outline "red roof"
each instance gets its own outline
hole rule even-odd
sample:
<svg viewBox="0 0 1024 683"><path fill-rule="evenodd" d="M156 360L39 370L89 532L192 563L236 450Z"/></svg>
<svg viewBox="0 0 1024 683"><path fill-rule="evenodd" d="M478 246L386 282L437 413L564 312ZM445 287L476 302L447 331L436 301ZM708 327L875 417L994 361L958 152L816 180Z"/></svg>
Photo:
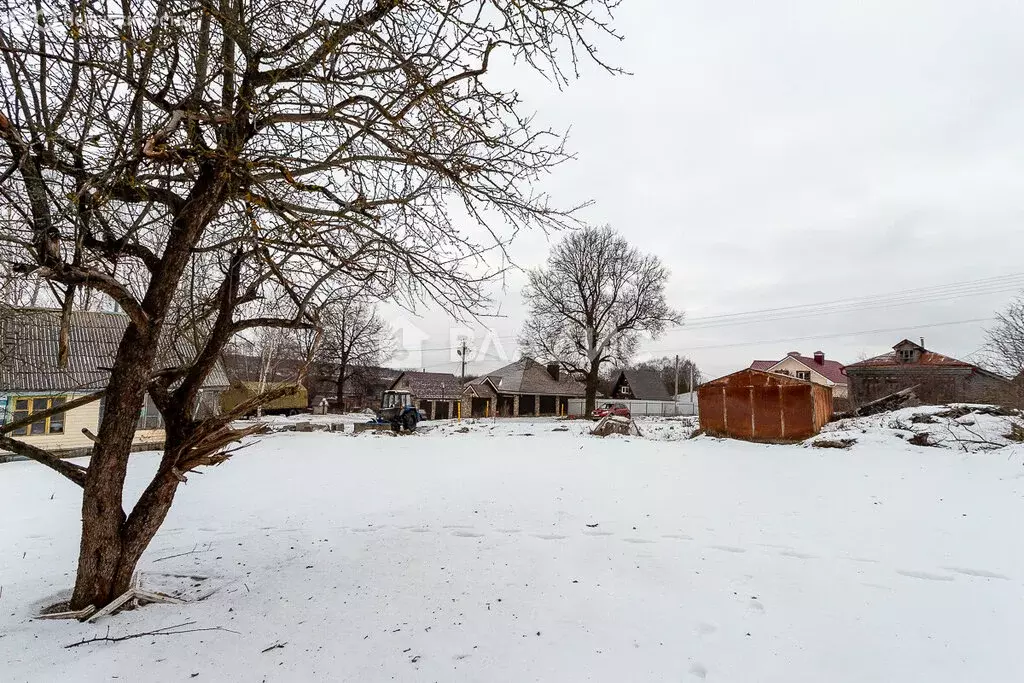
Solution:
<svg viewBox="0 0 1024 683"><path fill-rule="evenodd" d="M835 384L847 384L848 380L843 370L845 366L837 361L824 359L822 363L818 363L813 357L808 357L800 355L790 355L785 358L776 361L760 360L754 360L750 366L750 369L766 371L781 362L787 358L792 358L798 361L809 369L814 371L822 375Z"/></svg>

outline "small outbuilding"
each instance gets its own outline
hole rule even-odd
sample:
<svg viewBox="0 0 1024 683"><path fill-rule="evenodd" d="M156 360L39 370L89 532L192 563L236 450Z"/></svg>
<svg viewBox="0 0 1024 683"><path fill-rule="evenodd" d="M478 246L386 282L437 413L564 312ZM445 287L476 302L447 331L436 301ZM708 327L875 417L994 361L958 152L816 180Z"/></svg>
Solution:
<svg viewBox="0 0 1024 683"><path fill-rule="evenodd" d="M803 440L818 433L832 417L832 391L830 387L783 375L748 368L703 384L699 389L700 427L706 434L763 442L791 442Z"/></svg>

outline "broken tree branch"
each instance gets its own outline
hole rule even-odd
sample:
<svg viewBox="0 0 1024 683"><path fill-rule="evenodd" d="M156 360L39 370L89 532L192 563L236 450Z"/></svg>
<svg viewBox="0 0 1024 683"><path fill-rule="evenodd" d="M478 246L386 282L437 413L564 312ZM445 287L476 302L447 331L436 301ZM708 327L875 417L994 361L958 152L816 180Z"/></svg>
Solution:
<svg viewBox="0 0 1024 683"><path fill-rule="evenodd" d="M213 627L191 628L183 628L197 623L193 621L166 627L159 629L116 637L106 636L86 639L63 646L67 649L97 642L119 642L132 639L150 636L161 636L178 635L188 633L214 631L222 631L239 635L239 632L228 629L218 626Z"/></svg>
<svg viewBox="0 0 1024 683"><path fill-rule="evenodd" d="M0 434L0 448L28 458L46 466L61 474L79 486L85 488L86 468L62 459L46 450L37 447Z"/></svg>

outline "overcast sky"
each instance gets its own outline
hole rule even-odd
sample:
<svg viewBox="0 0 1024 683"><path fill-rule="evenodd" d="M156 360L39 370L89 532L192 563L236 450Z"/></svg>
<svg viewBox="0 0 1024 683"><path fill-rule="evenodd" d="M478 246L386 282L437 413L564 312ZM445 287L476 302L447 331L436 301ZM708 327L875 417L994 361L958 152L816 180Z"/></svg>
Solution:
<svg viewBox="0 0 1024 683"><path fill-rule="evenodd" d="M987 323L934 324L991 317L1015 295L1010 291L807 317L701 329L700 317L875 295L901 296L906 290L1019 274L1024 212L1024 40L1024 3L1008 0L793 0L789 2L624 0L615 24L626 41L604 45L601 55L634 75L611 77L592 67L564 92L520 69L510 75L528 107L549 127L570 131L569 146L579 157L545 182L544 187L566 205L588 198L595 203L582 214L592 224L610 223L638 248L658 254L672 270L668 299L693 322L643 345L645 354L690 356L711 377L796 350L809 354L816 350L845 363L884 352L900 339L924 337L931 350L976 360ZM448 350L452 320L426 308L417 319L387 308L398 327L423 331L422 356L398 356L391 364L445 371L456 369ZM488 321L509 359L518 358L514 338L523 321L522 273L513 273L492 290L502 317ZM551 238L538 234L521 236L510 250L519 267L534 267L544 262ZM502 365L492 339L485 358L469 363L473 374ZM477 325L477 351L486 344L484 330Z"/></svg>

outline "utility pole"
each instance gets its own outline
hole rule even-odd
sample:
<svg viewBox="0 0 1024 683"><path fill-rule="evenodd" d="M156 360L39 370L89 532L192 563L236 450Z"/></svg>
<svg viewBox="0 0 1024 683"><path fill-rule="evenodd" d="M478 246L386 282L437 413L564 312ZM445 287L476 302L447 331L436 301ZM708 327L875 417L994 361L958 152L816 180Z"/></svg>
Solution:
<svg viewBox="0 0 1024 683"><path fill-rule="evenodd" d="M466 360L467 348L467 344L465 339L463 339L461 344L461 348L457 351L461 359L461 381L464 386L465 382Z"/></svg>
<svg viewBox="0 0 1024 683"><path fill-rule="evenodd" d="M674 375L675 379L674 388L674 394L673 396L674 400L678 400L676 398L679 394L679 356L677 353L675 356L675 370Z"/></svg>

